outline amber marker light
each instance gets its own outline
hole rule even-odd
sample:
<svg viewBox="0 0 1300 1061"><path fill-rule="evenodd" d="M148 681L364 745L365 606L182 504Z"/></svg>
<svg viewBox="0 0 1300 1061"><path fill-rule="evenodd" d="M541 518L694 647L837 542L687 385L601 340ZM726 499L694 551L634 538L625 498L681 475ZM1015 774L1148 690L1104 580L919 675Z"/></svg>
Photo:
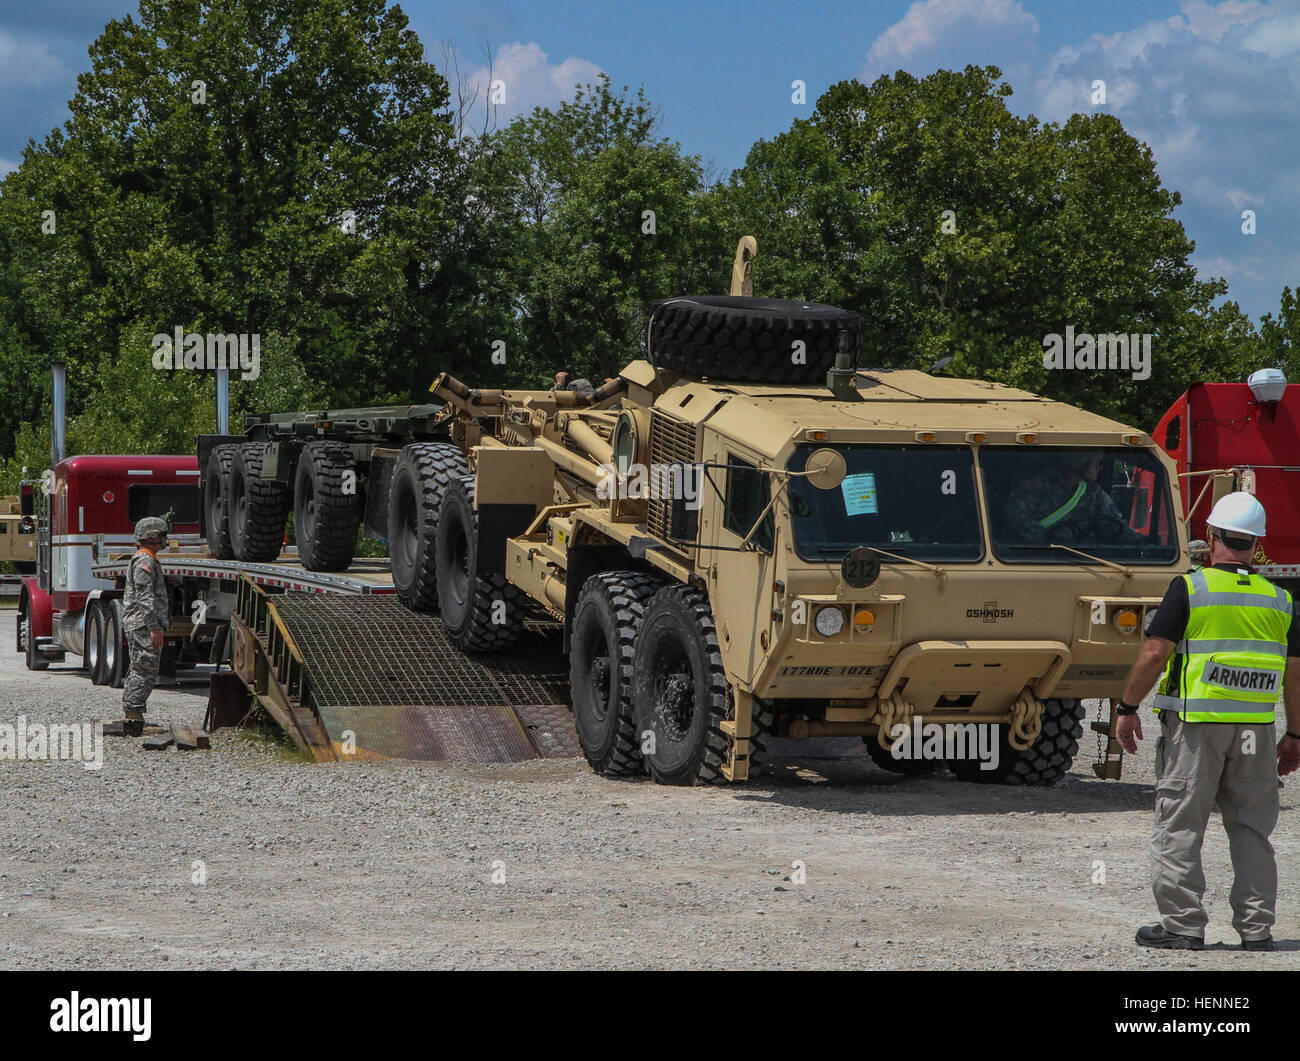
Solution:
<svg viewBox="0 0 1300 1061"><path fill-rule="evenodd" d="M854 617L854 625L856 630L863 632L869 632L873 627L876 621L876 617L870 609L862 608L856 611Z"/></svg>
<svg viewBox="0 0 1300 1061"><path fill-rule="evenodd" d="M1134 634L1138 628L1138 617L1135 611L1126 608L1117 611L1113 619L1113 623L1118 632L1126 636Z"/></svg>

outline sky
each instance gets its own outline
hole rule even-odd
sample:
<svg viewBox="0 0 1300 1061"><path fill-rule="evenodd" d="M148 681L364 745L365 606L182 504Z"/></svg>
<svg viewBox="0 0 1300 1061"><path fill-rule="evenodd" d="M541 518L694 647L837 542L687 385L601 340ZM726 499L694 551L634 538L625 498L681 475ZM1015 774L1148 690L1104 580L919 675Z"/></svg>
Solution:
<svg viewBox="0 0 1300 1061"><path fill-rule="evenodd" d="M644 0L636 4L582 0L475 0L469 3L410 0L402 4L432 61L441 65L441 41L453 42L469 79L483 79L484 49L494 52L494 75L507 85L500 120L571 97L575 85L604 72L618 85L641 86L661 112L663 133L714 165L720 177L742 164L752 143L784 132L795 118L808 116L825 87L851 77L866 81L902 68L917 76L969 64L1000 66L1014 93L1008 103L1015 112L1059 123L1076 112L1110 112L1153 150L1162 182L1184 198L1176 214L1198 247L1192 259L1201 275L1227 278L1231 296L1255 319L1277 308L1281 288L1300 284L1300 0L922 0L912 3L889 0L725 0ZM17 165L24 145L65 121L77 73L88 67L87 48L109 20L134 12L135 0L5 0L0 7L0 175ZM792 102L792 82L806 83L806 104ZM1255 232L1243 233L1243 211L1253 211ZM1106 102L1093 102L1097 80L1105 82Z"/></svg>

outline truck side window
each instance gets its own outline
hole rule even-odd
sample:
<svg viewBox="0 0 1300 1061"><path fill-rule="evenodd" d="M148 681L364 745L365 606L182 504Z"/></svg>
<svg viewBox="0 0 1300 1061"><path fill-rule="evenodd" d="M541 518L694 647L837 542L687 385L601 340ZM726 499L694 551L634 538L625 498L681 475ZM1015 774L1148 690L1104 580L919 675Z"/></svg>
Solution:
<svg viewBox="0 0 1300 1061"><path fill-rule="evenodd" d="M128 519L133 523L146 516L159 516L170 510L174 510L173 525L197 525L199 520L199 490L197 486L164 484L133 484L128 489Z"/></svg>
<svg viewBox="0 0 1300 1061"><path fill-rule="evenodd" d="M1181 440L1181 416L1176 416L1167 424L1164 447L1168 451L1176 450L1180 444Z"/></svg>
<svg viewBox="0 0 1300 1061"><path fill-rule="evenodd" d="M724 527L741 538L746 536L771 499L769 478L753 464L728 452L725 491ZM770 553L773 543L773 518L770 511L749 541L760 549Z"/></svg>

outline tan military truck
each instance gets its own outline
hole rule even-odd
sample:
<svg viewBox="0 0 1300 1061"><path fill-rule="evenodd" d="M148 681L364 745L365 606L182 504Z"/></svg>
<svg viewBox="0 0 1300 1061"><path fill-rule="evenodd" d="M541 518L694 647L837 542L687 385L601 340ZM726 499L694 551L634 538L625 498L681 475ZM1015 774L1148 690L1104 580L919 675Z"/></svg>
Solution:
<svg viewBox="0 0 1300 1061"><path fill-rule="evenodd" d="M36 524L30 489L23 497L12 495L0 497L0 563L12 563L18 573L29 573L34 572L37 558L37 545Z"/></svg>
<svg viewBox="0 0 1300 1061"><path fill-rule="evenodd" d="M405 446L389 482L390 542L397 591L411 608L439 610L452 641L469 653L508 649L534 609L565 623L577 731L588 762L601 774L647 773L664 784L741 781L761 769L769 737L862 736L876 763L898 772L923 773L946 766L965 780L1049 785L1069 770L1082 730L1083 698L1116 698L1140 644L1143 619L1188 559L1170 461L1147 435L1118 423L1005 385L905 371L854 370L857 316L831 307L745 295L753 241L741 243L731 296L668 299L655 303L647 330L647 355L595 392L480 390L444 374L431 387L450 419L450 440ZM971 753L981 726L998 742L992 762ZM917 735L939 725L938 742Z"/></svg>

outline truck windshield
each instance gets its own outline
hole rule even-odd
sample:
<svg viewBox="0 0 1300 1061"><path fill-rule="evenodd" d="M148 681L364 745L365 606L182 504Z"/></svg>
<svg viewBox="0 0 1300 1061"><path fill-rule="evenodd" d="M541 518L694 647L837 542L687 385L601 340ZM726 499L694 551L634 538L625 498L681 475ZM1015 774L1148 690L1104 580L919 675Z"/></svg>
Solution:
<svg viewBox="0 0 1300 1061"><path fill-rule="evenodd" d="M967 447L847 445L836 447L846 460L847 474L841 486L823 492L803 478L792 478L788 486L795 551L805 560L839 560L851 547L866 546L925 561L974 562L982 559L984 548L974 484L972 451ZM803 471L810 454L820 446L810 445L797 448L788 463L789 471Z"/></svg>
<svg viewBox="0 0 1300 1061"><path fill-rule="evenodd" d="M1133 449L1035 448L985 448L980 458L990 517L994 556L1007 563L1034 563L1089 562L1077 554L1051 547L1057 543L1113 562L1170 564L1179 554L1166 474L1153 452Z"/></svg>

